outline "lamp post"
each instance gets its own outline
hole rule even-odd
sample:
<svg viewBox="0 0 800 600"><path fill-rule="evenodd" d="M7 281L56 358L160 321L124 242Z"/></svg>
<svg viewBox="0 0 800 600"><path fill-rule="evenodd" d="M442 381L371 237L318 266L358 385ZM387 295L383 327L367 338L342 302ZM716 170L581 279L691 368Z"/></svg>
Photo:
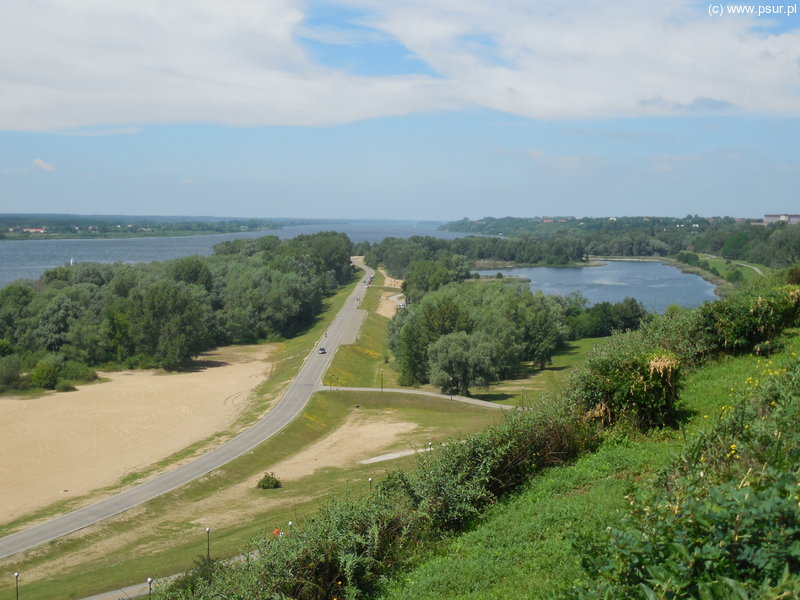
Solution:
<svg viewBox="0 0 800 600"><path fill-rule="evenodd" d="M288 524L288 530L290 536L292 532L293 521L289 521Z"/></svg>
<svg viewBox="0 0 800 600"><path fill-rule="evenodd" d="M522 402L524 405L525 399L525 386L522 386Z"/></svg>
<svg viewBox="0 0 800 600"><path fill-rule="evenodd" d="M207 537L207 559L210 560L210 536L211 528L207 527L206 529Z"/></svg>
<svg viewBox="0 0 800 600"><path fill-rule="evenodd" d="M15 581L16 600L19 600L19 578L20 572L16 572L14 573Z"/></svg>
<svg viewBox="0 0 800 600"><path fill-rule="evenodd" d="M383 392L384 386L384 381L383 377L384 377L383 373L384 373L383 369L380 369L381 381L381 392Z"/></svg>
<svg viewBox="0 0 800 600"><path fill-rule="evenodd" d="M373 478L371 477L368 478L370 494L372 491L372 486Z"/></svg>
<svg viewBox="0 0 800 600"><path fill-rule="evenodd" d="M148 590L148 598L151 598L152 596L152 585L153 579L150 577L147 578Z"/></svg>

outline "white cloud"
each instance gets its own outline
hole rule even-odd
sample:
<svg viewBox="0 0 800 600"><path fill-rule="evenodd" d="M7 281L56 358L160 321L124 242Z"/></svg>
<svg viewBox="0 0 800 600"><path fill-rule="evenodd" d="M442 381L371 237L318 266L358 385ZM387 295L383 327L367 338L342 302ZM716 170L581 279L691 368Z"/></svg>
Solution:
<svg viewBox="0 0 800 600"><path fill-rule="evenodd" d="M49 172L55 170L55 167L51 164L50 164L39 158L32 160L32 166L36 169Z"/></svg>
<svg viewBox="0 0 800 600"><path fill-rule="evenodd" d="M464 2L460 0L339 0L343 4L372 16L359 19L365 30L351 40L334 28L306 25L302 0L178 0L168 3L157 0L43 0L4 3L0 34L0 129L45 130L167 122L216 122L234 125L322 125L411 112L479 106L539 119L636 116L727 112L787 115L800 114L800 31L769 35L755 29L757 18L709 18L705 8L687 0L630 0L612 3L602 0L567 3L557 0L507 0ZM359 76L313 63L301 44L304 36L336 44L350 44L368 54L372 43L392 38L439 75Z"/></svg>
<svg viewBox="0 0 800 600"><path fill-rule="evenodd" d="M180 180L180 183L187 185L192 185L195 183L194 180L193 180L189 178L185 178Z"/></svg>
<svg viewBox="0 0 800 600"><path fill-rule="evenodd" d="M695 162L697 158L696 156L686 155L671 155L661 154L651 158L649 170L654 173L669 174L673 173L678 167Z"/></svg>
<svg viewBox="0 0 800 600"><path fill-rule="evenodd" d="M546 168L553 173L564 176L574 176L584 174L605 164L604 158L592 155L567 155L561 156L548 154L540 149L533 149L529 151L529 156L538 164Z"/></svg>

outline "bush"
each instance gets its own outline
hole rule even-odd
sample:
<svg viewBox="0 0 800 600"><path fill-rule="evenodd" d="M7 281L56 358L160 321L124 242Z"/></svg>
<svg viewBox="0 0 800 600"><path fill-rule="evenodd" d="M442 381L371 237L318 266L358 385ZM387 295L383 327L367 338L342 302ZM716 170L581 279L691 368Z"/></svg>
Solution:
<svg viewBox="0 0 800 600"><path fill-rule="evenodd" d="M0 391L17 388L20 382L21 366L20 358L14 354L0 357Z"/></svg>
<svg viewBox="0 0 800 600"><path fill-rule="evenodd" d="M749 388L737 405L724 407L720 422L687 447L653 491L644 492L631 499L630 512L619 529L611 529L594 540L577 540L591 583L569 593L569 598L754 598L794 598L799 585L796 574L800 568L800 512L798 506L800 479L800 432L796 427L800 414L800 363L796 358L784 366L765 361L759 374L746 380Z"/></svg>
<svg viewBox="0 0 800 600"><path fill-rule="evenodd" d="M86 381L91 381L97 378L97 373L90 367L78 361L67 360L64 364L60 371L60 377L66 380L83 382Z"/></svg>
<svg viewBox="0 0 800 600"><path fill-rule="evenodd" d="M63 356L56 354L49 354L39 361L29 374L30 380L33 386L48 389L55 389L59 379L60 371L64 363Z"/></svg>
<svg viewBox="0 0 800 600"><path fill-rule="evenodd" d="M681 372L681 362L677 354L668 350L649 344L644 336L637 332L614 335L604 344L595 346L587 356L585 363L570 376L567 397L589 417L599 419L607 426L622 419L631 421L642 430L671 423L674 419Z"/></svg>
<svg viewBox="0 0 800 600"><path fill-rule="evenodd" d="M758 293L741 294L701 306L698 310L698 316L695 332L689 332L690 336L701 336L708 341L709 348L717 352L736 353L751 351L757 344L771 339L786 327L797 323L800 309L800 286L789 285L772 289Z"/></svg>
<svg viewBox="0 0 800 600"><path fill-rule="evenodd" d="M258 489L276 489L281 487L281 483L276 477L273 473L269 472L262 477L257 484Z"/></svg>

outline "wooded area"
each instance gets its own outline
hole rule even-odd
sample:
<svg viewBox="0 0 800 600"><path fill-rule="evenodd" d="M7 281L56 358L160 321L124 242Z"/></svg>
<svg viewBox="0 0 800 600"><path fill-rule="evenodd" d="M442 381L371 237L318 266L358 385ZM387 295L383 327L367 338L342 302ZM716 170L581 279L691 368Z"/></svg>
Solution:
<svg viewBox="0 0 800 600"><path fill-rule="evenodd" d="M323 298L351 279L351 242L345 234L327 232L281 240L274 236L226 242L217 246L212 257L189 256L165 262L135 265L88 263L62 266L46 271L38 281L18 281L0 288L0 390L30 386L50 388L91 377L91 367L109 364L128 367L160 366L171 370L187 365L199 352L219 345L291 337L311 323L321 309Z"/></svg>

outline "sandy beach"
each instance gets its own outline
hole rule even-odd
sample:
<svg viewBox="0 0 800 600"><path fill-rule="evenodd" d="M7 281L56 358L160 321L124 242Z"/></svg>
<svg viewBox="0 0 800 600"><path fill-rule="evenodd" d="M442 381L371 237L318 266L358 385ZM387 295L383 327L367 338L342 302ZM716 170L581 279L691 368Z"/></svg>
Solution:
<svg viewBox="0 0 800 600"><path fill-rule="evenodd" d="M270 367L266 360L272 348L268 345L228 347L202 354L197 371L170 374L159 371L128 371L100 374L109 381L82 386L75 392L51 393L32 399L5 397L0 400L0 521L4 523L63 499L77 496L117 483L129 473L146 467L229 426L243 410L253 389L262 382Z"/></svg>

